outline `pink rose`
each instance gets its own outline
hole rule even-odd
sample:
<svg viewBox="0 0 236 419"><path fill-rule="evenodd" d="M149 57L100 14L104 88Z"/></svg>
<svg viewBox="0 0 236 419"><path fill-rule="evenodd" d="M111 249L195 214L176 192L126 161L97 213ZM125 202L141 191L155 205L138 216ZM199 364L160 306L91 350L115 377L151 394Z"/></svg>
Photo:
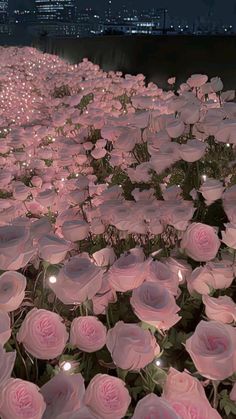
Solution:
<svg viewBox="0 0 236 419"><path fill-rule="evenodd" d="M144 322L149 324L161 330L167 330L169 329L180 320L180 316L177 315L177 313L180 309L177 305L174 298L167 289L157 283L153 282L144 282L141 286L133 290L132 296L130 302L137 317Z"/></svg>
<svg viewBox="0 0 236 419"><path fill-rule="evenodd" d="M27 419L42 419L42 417L46 407L43 397L39 392L39 388L34 384L20 379L16 379L10 378L4 385L1 389L0 394L0 412L2 419L14 419L18 418Z"/></svg>
<svg viewBox="0 0 236 419"><path fill-rule="evenodd" d="M16 352L14 351L10 352L6 352L3 346L0 343L0 386L2 386L5 382L6 380L10 378L12 371L13 370L16 357Z"/></svg>
<svg viewBox="0 0 236 419"><path fill-rule="evenodd" d="M92 263L88 257L80 256L75 256L68 260L64 265L59 272L57 282L53 284L50 283L50 287L55 293L59 300L66 304L79 304L85 301L94 297L101 287L102 283L103 272L101 268Z"/></svg>
<svg viewBox="0 0 236 419"><path fill-rule="evenodd" d="M203 295L202 300L205 306L205 310L207 317L211 320L213 320L224 323L231 323L236 322L236 305L234 302L230 297L226 296L219 296L218 298L214 298L207 295Z"/></svg>
<svg viewBox="0 0 236 419"><path fill-rule="evenodd" d="M161 262L153 260L150 264L149 268L149 272L147 275L148 281L151 281L156 282L168 289L172 295L177 295L178 293L179 283L179 279L177 275L175 275L167 265Z"/></svg>
<svg viewBox="0 0 236 419"><path fill-rule="evenodd" d="M103 275L102 285L97 294L92 298L93 307L93 311L94 315L105 314L107 308L109 303L113 303L117 301L116 294L116 293L110 286L109 281L108 283L106 276L108 275Z"/></svg>
<svg viewBox="0 0 236 419"><path fill-rule="evenodd" d="M187 372L180 372L175 369L171 367L169 370L164 386L163 392L163 396L172 406L182 419L190 419L194 418L205 419L220 419L221 417L216 410L212 408L207 398L202 384L197 379L193 377Z"/></svg>
<svg viewBox="0 0 236 419"><path fill-rule="evenodd" d="M185 250L186 254L194 260L201 262L208 261L214 259L219 249L220 245L220 241L218 237L214 228L205 224L199 223L192 223L187 229L183 236L181 243L181 249Z"/></svg>
<svg viewBox="0 0 236 419"><path fill-rule="evenodd" d="M133 415L131 419L151 419L149 418L156 419L179 419L183 418L178 415L167 401L153 393L150 393L138 402Z"/></svg>
<svg viewBox="0 0 236 419"><path fill-rule="evenodd" d="M16 310L21 304L25 296L26 280L25 276L24 276L18 272L12 271L8 271L0 275L0 310L4 311L9 312Z"/></svg>
<svg viewBox="0 0 236 419"><path fill-rule="evenodd" d="M100 350L106 344L106 340L107 330L101 321L99 321L97 317L93 316L84 316L73 319L71 324L70 337L70 344L85 352L91 353Z"/></svg>
<svg viewBox="0 0 236 419"><path fill-rule="evenodd" d="M38 243L39 245L39 256L44 260L50 263L51 264L57 264L61 262L65 259L67 253L71 248L71 247L70 243L69 243L63 239L51 233L47 234L41 238L40 239Z"/></svg>
<svg viewBox="0 0 236 419"><path fill-rule="evenodd" d="M116 258L115 252L114 252L113 248L107 247L102 249L101 249L93 254L92 256L98 266L106 267L111 265L115 262Z"/></svg>
<svg viewBox="0 0 236 419"><path fill-rule="evenodd" d="M181 398L180 400L178 399L170 403L172 407L181 419L190 419L194 418L199 419L221 419L221 417L217 411L217 410L212 408L207 399L196 398Z"/></svg>
<svg viewBox="0 0 236 419"><path fill-rule="evenodd" d="M236 359L235 355L236 335L236 330L231 326L216 322L217 321L200 321L196 328L194 333L186 342L186 349L193 361L199 373L203 376L213 380L223 380L233 374L236 370Z"/></svg>
<svg viewBox="0 0 236 419"><path fill-rule="evenodd" d="M205 200L207 205L210 205L217 200L221 198L224 190L224 186L223 186L222 182L219 181L215 179L210 178L206 178L208 179L201 185L200 189L199 189Z"/></svg>
<svg viewBox="0 0 236 419"><path fill-rule="evenodd" d="M179 151L181 158L185 161L190 162L194 162L199 160L204 156L206 148L206 144L198 140L188 140L186 144L182 144L180 147Z"/></svg>
<svg viewBox="0 0 236 419"><path fill-rule="evenodd" d="M74 242L81 240L84 240L89 234L89 224L86 222L82 220L74 220L70 221L65 221L62 226L62 233L65 239Z"/></svg>
<svg viewBox="0 0 236 419"><path fill-rule="evenodd" d="M46 189L46 190L39 192L36 198L35 199L42 207L47 208L51 208L55 202L57 197L57 196L56 192L52 189Z"/></svg>
<svg viewBox="0 0 236 419"><path fill-rule="evenodd" d="M128 252L121 255L119 259L113 264L108 273L108 280L112 288L117 291L124 292L131 290L140 286L143 282L145 278L148 267L150 261L148 260L145 261L145 256L141 248L134 248Z"/></svg>
<svg viewBox="0 0 236 419"><path fill-rule="evenodd" d="M62 318L57 314L47 310L35 308L29 311L22 323L17 335L17 340L24 345L25 349L36 358L41 359L53 359L62 354L68 339L68 334L65 326L62 322Z"/></svg>
<svg viewBox="0 0 236 419"><path fill-rule="evenodd" d="M11 226L10 225L6 226L0 227L0 270L17 270L21 268L26 266L35 253L29 229L22 226L16 226L18 225Z"/></svg>
<svg viewBox="0 0 236 419"><path fill-rule="evenodd" d="M175 119L177 120L172 121L166 125L166 130L168 134L171 138L177 138L181 136L184 132L185 128L184 122L179 119Z"/></svg>
<svg viewBox="0 0 236 419"><path fill-rule="evenodd" d="M224 289L229 287L234 279L234 275L233 270L231 265L224 260L217 262L208 262L204 267L200 267L196 268L188 278L187 283L188 289L190 293L196 292L203 295L209 294L211 291L211 289Z"/></svg>
<svg viewBox="0 0 236 419"><path fill-rule="evenodd" d="M85 406L83 406L78 410L74 412L70 412L68 415L68 412L60 414L56 419L68 419L69 416L69 419L98 419L98 416L92 413L90 409Z"/></svg>
<svg viewBox="0 0 236 419"><path fill-rule="evenodd" d="M160 352L160 348L156 341L155 337L151 334L149 330L144 330L139 326L135 324L127 324L122 321L118 321L114 327L108 331L106 345L116 366L125 370L140 370L150 363Z"/></svg>
<svg viewBox="0 0 236 419"><path fill-rule="evenodd" d="M205 84L208 80L208 76L207 75L199 74L194 74L189 78L187 80L187 84L192 88L198 88Z"/></svg>
<svg viewBox="0 0 236 419"><path fill-rule="evenodd" d="M171 257L167 259L166 259L165 263L170 269L178 278L179 282L179 284L181 284L185 283L185 282L190 275L192 271L191 265L186 262L185 260L181 259L176 259Z"/></svg>
<svg viewBox="0 0 236 419"><path fill-rule="evenodd" d="M226 225L225 223L226 229L226 230L221 232L222 236L222 242L226 244L229 247L236 250L236 224L232 223L227 223Z"/></svg>
<svg viewBox="0 0 236 419"><path fill-rule="evenodd" d="M84 402L90 409L94 414L104 419L120 419L124 417L131 401L131 398L127 389L126 389L124 381L118 378L104 374L97 374L90 382L86 390Z"/></svg>
<svg viewBox="0 0 236 419"><path fill-rule="evenodd" d="M4 311L0 311L0 344L3 345L8 341L11 335L11 331L10 318L8 314Z"/></svg>
<svg viewBox="0 0 236 419"><path fill-rule="evenodd" d="M61 415L67 415L67 418L71 418L73 412L77 411L81 407L83 403L83 399L85 392L84 382L83 378L81 374L77 374L69 375L64 372L60 372L52 378L45 384L41 387L40 391L42 394L46 403L46 410L44 414L43 419L61 418Z"/></svg>
<svg viewBox="0 0 236 419"><path fill-rule="evenodd" d="M203 386L197 379L193 377L187 372L180 372L174 368L171 367L168 372L168 374L164 385L163 392L163 396L166 400L170 401L177 400L182 397L192 397L190 396L206 397Z"/></svg>
<svg viewBox="0 0 236 419"><path fill-rule="evenodd" d="M35 222L34 220L30 226L31 235L33 238L33 239L37 241L38 240L42 237L46 235L51 232L52 228L52 226L47 217L43 217L39 219L38 218Z"/></svg>

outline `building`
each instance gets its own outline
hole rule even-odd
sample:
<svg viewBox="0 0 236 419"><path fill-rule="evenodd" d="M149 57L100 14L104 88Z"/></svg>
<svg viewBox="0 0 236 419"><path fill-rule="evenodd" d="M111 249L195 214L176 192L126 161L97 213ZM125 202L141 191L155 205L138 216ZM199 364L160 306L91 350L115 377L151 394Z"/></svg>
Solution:
<svg viewBox="0 0 236 419"><path fill-rule="evenodd" d="M0 0L0 23L4 24L5 23L7 22L8 18L8 0Z"/></svg>
<svg viewBox="0 0 236 419"><path fill-rule="evenodd" d="M81 37L85 37L94 35L100 33L99 30L100 24L102 20L99 12L91 8L86 8L78 11L77 15L77 19L79 35Z"/></svg>
<svg viewBox="0 0 236 419"><path fill-rule="evenodd" d="M76 16L76 0L35 0L35 4L36 8L38 22L42 23L55 22L61 21L62 22L75 22Z"/></svg>

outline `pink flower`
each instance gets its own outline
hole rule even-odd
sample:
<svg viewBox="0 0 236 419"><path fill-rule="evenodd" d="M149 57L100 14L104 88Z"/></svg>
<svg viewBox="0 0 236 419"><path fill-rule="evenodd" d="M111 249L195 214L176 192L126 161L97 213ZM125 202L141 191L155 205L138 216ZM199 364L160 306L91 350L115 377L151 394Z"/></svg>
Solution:
<svg viewBox="0 0 236 419"><path fill-rule="evenodd" d="M208 81L208 77L207 75L199 74L195 74L188 78L187 81L188 85L193 88L193 87L197 88L202 86L203 85Z"/></svg>
<svg viewBox="0 0 236 419"><path fill-rule="evenodd" d="M172 77L167 80L169 82L167 83L171 85L175 84L176 80L176 77Z"/></svg>
<svg viewBox="0 0 236 419"><path fill-rule="evenodd" d="M12 371L13 370L16 357L16 352L14 351L10 352L6 352L3 346L0 343L0 386L2 386L5 382L6 380L10 378Z"/></svg>
<svg viewBox="0 0 236 419"><path fill-rule="evenodd" d="M74 242L81 240L84 240L89 234L89 224L83 220L73 220L71 221L65 221L62 226L62 233L65 239Z"/></svg>
<svg viewBox="0 0 236 419"><path fill-rule="evenodd" d="M133 415L131 419L151 419L149 418L156 419L182 419L182 417L178 415L167 401L153 393L150 393L138 402Z"/></svg>
<svg viewBox="0 0 236 419"><path fill-rule="evenodd" d="M185 161L189 162L193 162L197 161L201 159L205 153L206 148L206 144L198 140L188 140L186 144L182 144L180 147L179 151L181 158Z"/></svg>
<svg viewBox="0 0 236 419"><path fill-rule="evenodd" d="M191 265L188 264L185 260L181 259L176 259L171 257L167 259L166 259L165 263L170 269L178 278L179 282L179 284L181 284L185 283L185 282L190 275L192 271Z"/></svg>
<svg viewBox="0 0 236 419"><path fill-rule="evenodd" d="M232 299L230 297L226 296L219 296L218 298L214 298L207 295L203 295L202 299L205 306L205 310L207 317L211 320L213 320L224 323L231 323L236 322L236 305Z"/></svg>
<svg viewBox="0 0 236 419"><path fill-rule="evenodd" d="M180 316L177 315L177 313L180 309L177 305L174 298L167 289L155 282L144 282L141 286L133 290L132 296L130 302L137 317L144 322L149 324L161 330L167 330L169 329L180 320Z"/></svg>
<svg viewBox="0 0 236 419"><path fill-rule="evenodd" d="M232 223L227 223L226 225L225 223L226 229L226 231L222 231L221 233L222 235L222 242L226 244L227 246L231 248L236 249L236 224Z"/></svg>
<svg viewBox="0 0 236 419"><path fill-rule="evenodd" d="M85 301L94 297L101 287L102 283L103 272L101 268L92 263L88 257L80 256L73 256L69 261L65 263L63 267L59 272L56 284L50 284L51 289L55 292L56 296L65 304L79 304Z"/></svg>
<svg viewBox="0 0 236 419"><path fill-rule="evenodd" d="M216 409L213 409L207 399L203 398L196 398L191 395L191 399L186 397L187 398L183 398L170 402L172 407L181 419L190 419L194 418L199 419L222 419Z"/></svg>
<svg viewBox="0 0 236 419"><path fill-rule="evenodd" d="M106 341L107 330L101 321L99 321L97 317L93 316L83 316L73 319L71 324L70 337L70 342L72 345L85 352L91 353L100 350L105 345Z"/></svg>
<svg viewBox="0 0 236 419"><path fill-rule="evenodd" d="M181 248L185 251L188 256L197 261L203 262L204 261L209 261L215 258L220 246L220 241L218 237L214 228L205 224L199 223L192 223L187 229L183 236L181 243Z"/></svg>
<svg viewBox="0 0 236 419"><path fill-rule="evenodd" d="M17 340L24 345L25 349L36 358L41 359L53 359L62 354L68 339L68 334L65 326L62 322L62 318L57 314L47 310L34 308L25 317L17 334Z"/></svg>
<svg viewBox="0 0 236 419"><path fill-rule="evenodd" d="M229 287L234 279L234 275L232 266L223 261L218 262L208 262L205 266L196 268L188 278L187 283L188 289L191 294L195 291L196 292L203 295L209 294L211 291L211 289L224 289Z"/></svg>
<svg viewBox="0 0 236 419"><path fill-rule="evenodd" d="M69 243L63 239L51 233L40 238L39 243L39 254L42 259L52 264L57 264L63 261L66 256L67 252L71 249L70 243Z"/></svg>
<svg viewBox="0 0 236 419"><path fill-rule="evenodd" d="M131 398L127 389L126 389L124 381L118 378L104 374L97 374L90 382L86 390L85 397L85 403L90 409L94 414L104 419L120 419L124 417L131 401Z"/></svg>
<svg viewBox="0 0 236 419"><path fill-rule="evenodd" d="M18 418L27 419L42 419L42 417L46 407L43 397L39 392L39 388L35 384L20 379L16 379L10 378L4 385L1 389L0 394L0 412L2 419L14 419Z"/></svg>
<svg viewBox="0 0 236 419"><path fill-rule="evenodd" d="M168 289L172 295L178 295L179 279L178 275L175 275L167 265L161 262L157 261L151 261L149 269L149 273L147 273L147 277L149 281L157 282L158 283Z"/></svg>
<svg viewBox="0 0 236 419"><path fill-rule="evenodd" d="M107 247L106 248L100 249L101 250L94 252L92 256L98 266L106 267L111 265L115 262L116 258L115 252L114 252L113 248Z"/></svg>
<svg viewBox="0 0 236 419"><path fill-rule="evenodd" d="M195 396L206 397L202 384L195 378L190 375L190 373L185 372L180 372L174 368L171 367L168 372L168 373L163 390L163 397L170 402L170 401L177 400L182 397L188 397Z"/></svg>
<svg viewBox="0 0 236 419"><path fill-rule="evenodd" d="M46 189L46 190L39 192L36 198L35 199L42 207L47 208L51 208L55 202L57 197L57 196L56 192L52 189Z"/></svg>
<svg viewBox="0 0 236 419"><path fill-rule="evenodd" d="M144 330L139 326L135 324L127 324L122 321L118 321L114 327L108 331L106 345L116 366L125 370L140 370L150 363L160 352L159 346L156 342L155 337L151 334L149 330Z"/></svg>
<svg viewBox="0 0 236 419"><path fill-rule="evenodd" d="M29 229L22 226L16 226L18 225L11 226L10 225L6 226L0 227L0 270L17 270L25 266L33 256L35 252Z"/></svg>
<svg viewBox="0 0 236 419"><path fill-rule="evenodd" d="M109 303L113 303L117 301L116 294L116 292L111 288L109 283L107 280L107 275L103 275L102 285L97 294L92 298L93 307L93 311L94 315L105 314L107 308Z"/></svg>
<svg viewBox="0 0 236 419"><path fill-rule="evenodd" d="M233 374L236 370L235 346L236 344L236 330L231 326L213 321L208 322L204 321L200 321L196 328L194 333L186 342L186 349L193 361L199 373L203 376L213 380L223 380Z"/></svg>
<svg viewBox="0 0 236 419"><path fill-rule="evenodd" d="M206 178L208 179L201 185L200 190L200 191L205 199L207 205L210 205L215 201L221 198L224 190L223 183L215 179L210 178Z"/></svg>
<svg viewBox="0 0 236 419"><path fill-rule="evenodd" d="M166 130L168 134L171 138L177 138L181 136L184 132L185 128L184 122L179 119L176 119L176 120L169 122L166 126Z"/></svg>
<svg viewBox="0 0 236 419"><path fill-rule="evenodd" d="M108 276L108 280L112 288L117 291L124 292L131 290L138 287L144 281L146 274L147 269L150 262L149 260L145 260L145 256L141 248L134 248L128 252L121 255L119 259L113 264L109 271Z"/></svg>
<svg viewBox="0 0 236 419"><path fill-rule="evenodd" d="M26 280L25 276L24 276L18 272L12 271L8 271L0 275L0 310L4 311L9 312L16 310L21 304L25 296Z"/></svg>
<svg viewBox="0 0 236 419"><path fill-rule="evenodd" d="M10 317L9 317L8 313L5 312L0 310L0 344L3 345L8 341L11 335Z"/></svg>
<svg viewBox="0 0 236 419"><path fill-rule="evenodd" d="M45 384L41 387L40 391L42 394L46 403L46 410L43 417L44 419L61 418L61 415L67 415L67 418L70 418L74 412L81 408L83 403L83 399L85 392L84 382L83 378L81 374L77 374L69 375L64 372L60 372L52 378Z"/></svg>

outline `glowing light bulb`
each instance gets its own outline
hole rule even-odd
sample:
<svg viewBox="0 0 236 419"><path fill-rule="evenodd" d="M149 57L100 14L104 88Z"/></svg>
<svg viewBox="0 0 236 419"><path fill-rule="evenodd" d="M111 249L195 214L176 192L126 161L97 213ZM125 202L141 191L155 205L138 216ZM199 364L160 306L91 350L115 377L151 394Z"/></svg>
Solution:
<svg viewBox="0 0 236 419"><path fill-rule="evenodd" d="M230 144L228 143L225 145L228 147L230 147Z"/></svg>
<svg viewBox="0 0 236 419"><path fill-rule="evenodd" d="M64 371L69 371L72 367L72 366L70 362L66 362L62 365L64 366L62 367Z"/></svg>
<svg viewBox="0 0 236 419"><path fill-rule="evenodd" d="M57 278L54 276L50 276L49 278L49 282L53 284L57 282Z"/></svg>
<svg viewBox="0 0 236 419"><path fill-rule="evenodd" d="M161 364L161 362L158 358L155 362L156 366L160 366Z"/></svg>
<svg viewBox="0 0 236 419"><path fill-rule="evenodd" d="M207 177L204 173L202 176L202 180L205 182L207 179Z"/></svg>

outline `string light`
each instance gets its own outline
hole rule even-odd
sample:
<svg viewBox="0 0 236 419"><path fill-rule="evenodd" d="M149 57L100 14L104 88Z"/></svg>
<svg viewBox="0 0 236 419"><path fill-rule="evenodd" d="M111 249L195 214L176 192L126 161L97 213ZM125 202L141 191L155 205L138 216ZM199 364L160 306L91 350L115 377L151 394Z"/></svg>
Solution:
<svg viewBox="0 0 236 419"><path fill-rule="evenodd" d="M72 367L71 363L70 362L66 362L62 365L62 369L67 372L68 371L70 371Z"/></svg>
<svg viewBox="0 0 236 419"><path fill-rule="evenodd" d="M202 176L202 180L205 182L207 179L207 175L203 174Z"/></svg>
<svg viewBox="0 0 236 419"><path fill-rule="evenodd" d="M160 359L159 359L155 360L156 367L157 365L158 367L162 364L161 363Z"/></svg>
<svg viewBox="0 0 236 419"><path fill-rule="evenodd" d="M57 278L54 276L50 276L49 278L49 282L52 284L56 283L57 282Z"/></svg>

